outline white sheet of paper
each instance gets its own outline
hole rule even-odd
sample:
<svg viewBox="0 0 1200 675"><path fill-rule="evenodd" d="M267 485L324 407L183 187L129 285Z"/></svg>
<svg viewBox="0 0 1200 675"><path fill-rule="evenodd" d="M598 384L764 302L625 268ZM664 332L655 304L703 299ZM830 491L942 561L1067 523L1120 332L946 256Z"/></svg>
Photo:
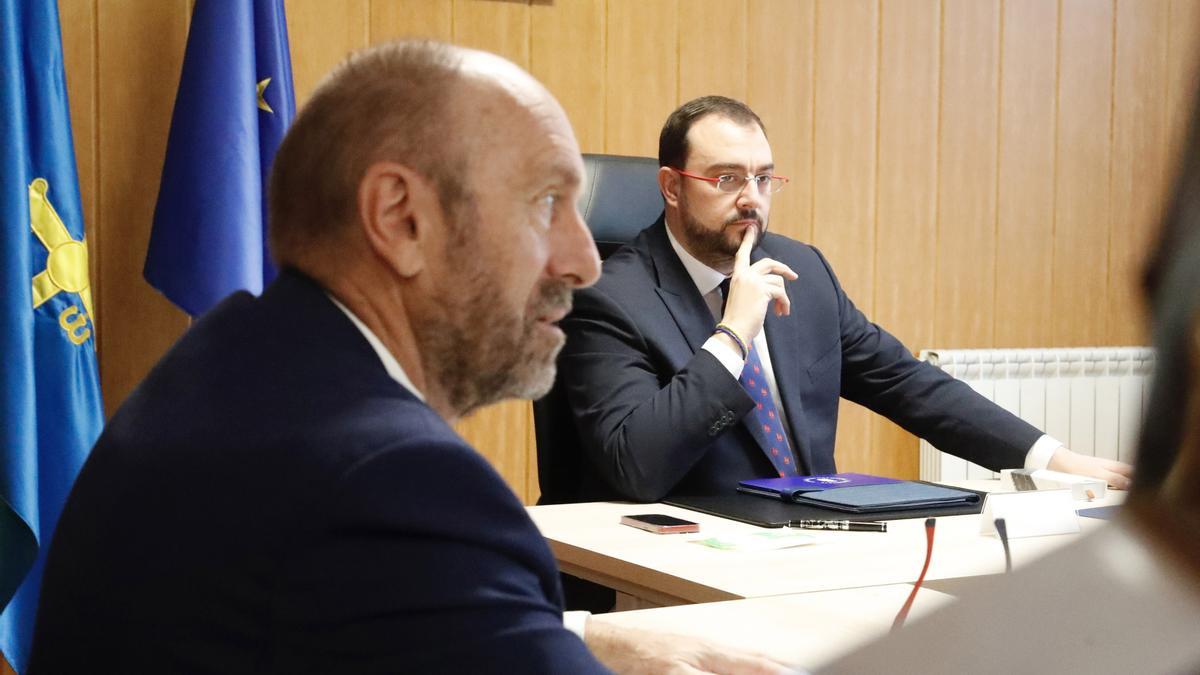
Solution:
<svg viewBox="0 0 1200 675"><path fill-rule="evenodd" d="M1075 507L1075 503L1070 490L1038 490L1007 493L994 493L987 495L981 517L981 534L996 535L994 523L995 518L1004 518L1009 539L1080 532Z"/></svg>
<svg viewBox="0 0 1200 675"><path fill-rule="evenodd" d="M773 550L810 544L816 541L815 537L809 534L785 528L710 537L705 539L692 540L693 542L721 550L742 551L758 551Z"/></svg>

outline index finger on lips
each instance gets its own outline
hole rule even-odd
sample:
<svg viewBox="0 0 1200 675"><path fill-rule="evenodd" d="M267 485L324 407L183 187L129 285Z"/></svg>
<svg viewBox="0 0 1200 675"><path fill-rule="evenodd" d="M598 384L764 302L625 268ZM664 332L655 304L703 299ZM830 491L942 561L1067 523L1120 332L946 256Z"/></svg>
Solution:
<svg viewBox="0 0 1200 675"><path fill-rule="evenodd" d="M749 266L750 254L758 235L757 227L751 226L746 228L744 235L737 252L735 255L735 270L746 270Z"/></svg>

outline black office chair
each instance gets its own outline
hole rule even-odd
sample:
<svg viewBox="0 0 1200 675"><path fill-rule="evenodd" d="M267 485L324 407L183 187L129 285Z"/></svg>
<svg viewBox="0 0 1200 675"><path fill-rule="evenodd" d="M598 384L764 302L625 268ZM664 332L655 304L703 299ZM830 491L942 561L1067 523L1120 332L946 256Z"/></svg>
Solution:
<svg viewBox="0 0 1200 675"><path fill-rule="evenodd" d="M657 180L658 162L651 158L585 154L583 158L587 175L578 206L593 236L602 259L606 258L656 220L663 210L663 203ZM583 469L584 462L578 433L561 385L556 383L550 393L533 403L540 491L539 504L555 504L587 501ZM612 610L616 594L610 589L563 573L562 580L566 610L581 609L598 613Z"/></svg>
<svg viewBox="0 0 1200 675"><path fill-rule="evenodd" d="M593 236L602 259L606 258L656 220L663 210L663 203L657 182L658 162L652 158L587 154L583 156L587 177L577 205ZM576 428L561 388L557 383L550 393L533 403L540 491L539 505L588 501L582 493L583 458Z"/></svg>

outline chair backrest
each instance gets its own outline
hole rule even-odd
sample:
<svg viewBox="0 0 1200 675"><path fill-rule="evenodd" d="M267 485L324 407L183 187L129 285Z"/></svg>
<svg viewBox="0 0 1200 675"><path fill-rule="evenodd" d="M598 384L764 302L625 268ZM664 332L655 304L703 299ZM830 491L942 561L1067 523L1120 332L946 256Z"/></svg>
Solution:
<svg viewBox="0 0 1200 675"><path fill-rule="evenodd" d="M663 204L657 181L658 161L652 158L586 154L583 157L587 176L577 205L592 234L602 258L607 258L622 245L630 241L643 229L653 223L662 212ZM573 417L560 384L556 383L550 394L533 403L541 505L583 501L584 459Z"/></svg>
<svg viewBox="0 0 1200 675"><path fill-rule="evenodd" d="M643 229L652 223L663 210L663 200L657 184L658 161L652 158L591 154L583 155L586 177L577 205L593 236L602 258L606 258L622 245L630 241Z"/></svg>

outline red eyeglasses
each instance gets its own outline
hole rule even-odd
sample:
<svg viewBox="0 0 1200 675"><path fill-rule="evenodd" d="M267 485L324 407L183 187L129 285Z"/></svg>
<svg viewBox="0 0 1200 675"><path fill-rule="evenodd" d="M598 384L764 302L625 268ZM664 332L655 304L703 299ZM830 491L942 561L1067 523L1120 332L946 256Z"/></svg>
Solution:
<svg viewBox="0 0 1200 675"><path fill-rule="evenodd" d="M722 193L740 193L748 182L753 181L760 194L768 195L779 192L790 179L786 177L770 174L745 175L729 174L724 174L714 177L710 177L694 174L683 170L670 167L673 171L683 176L711 183Z"/></svg>

